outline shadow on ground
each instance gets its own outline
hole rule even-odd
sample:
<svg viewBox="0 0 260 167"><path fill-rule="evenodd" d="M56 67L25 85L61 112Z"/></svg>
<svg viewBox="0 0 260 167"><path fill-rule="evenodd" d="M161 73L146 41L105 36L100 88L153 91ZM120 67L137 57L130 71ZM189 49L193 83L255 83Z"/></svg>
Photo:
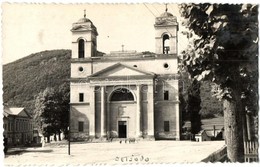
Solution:
<svg viewBox="0 0 260 167"><path fill-rule="evenodd" d="M26 153L34 153L38 152L47 153L53 152L53 150L14 150L12 151L8 151L5 155L7 156L5 157L12 155L20 155Z"/></svg>

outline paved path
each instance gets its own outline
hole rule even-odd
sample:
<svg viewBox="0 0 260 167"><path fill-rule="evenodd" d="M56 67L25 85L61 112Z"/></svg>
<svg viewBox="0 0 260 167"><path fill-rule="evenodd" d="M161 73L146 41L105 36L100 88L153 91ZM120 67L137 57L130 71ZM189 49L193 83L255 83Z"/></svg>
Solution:
<svg viewBox="0 0 260 167"><path fill-rule="evenodd" d="M20 154L14 155L8 155L4 160L4 165L14 165L23 164L29 165L35 164L39 165L46 164L50 165L52 164L61 165L70 164L74 165L81 164L118 164L141 163L143 164L148 163L154 163L195 162L199 162L206 157L219 149L224 146L224 141L193 142L187 141L140 141L139 143L131 144L120 144L119 142L107 143L92 143L80 144L72 143L71 148L71 155L66 154L68 150L67 145L62 145L48 146L44 148L31 148Z"/></svg>

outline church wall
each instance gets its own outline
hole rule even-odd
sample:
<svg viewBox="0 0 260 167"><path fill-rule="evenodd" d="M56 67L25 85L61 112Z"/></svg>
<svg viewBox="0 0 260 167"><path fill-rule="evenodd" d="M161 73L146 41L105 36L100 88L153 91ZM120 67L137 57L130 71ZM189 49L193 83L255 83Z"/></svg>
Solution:
<svg viewBox="0 0 260 167"><path fill-rule="evenodd" d="M85 78L90 75L91 75L91 63L72 63L71 66L71 77L74 78ZM83 67L83 71L82 72L80 71L79 70L80 67Z"/></svg>
<svg viewBox="0 0 260 167"><path fill-rule="evenodd" d="M137 69L143 70L146 71L153 72L157 74L175 74L178 72L177 65L177 59L160 59L144 60L140 60L126 61L122 59L120 62L121 63L131 66L137 65ZM110 61L112 62L94 62L93 65L93 73L97 72L101 70L117 63L119 62L114 61L114 62ZM165 68L164 65L166 62L169 66L169 68Z"/></svg>
<svg viewBox="0 0 260 167"><path fill-rule="evenodd" d="M155 138L158 139L175 139L176 137L176 110L175 106L179 104L178 103L166 102L157 102L155 106L154 117L155 115ZM164 129L164 121L169 121L169 132L165 132Z"/></svg>
<svg viewBox="0 0 260 167"><path fill-rule="evenodd" d="M90 92L88 84L84 83L80 83L80 82L78 83L71 83L70 90L71 94L70 95L70 102L73 103L84 103L88 102L89 104L90 100L91 100L89 95L87 95L91 93ZM79 93L84 93L84 100L83 102L79 102Z"/></svg>
<svg viewBox="0 0 260 167"><path fill-rule="evenodd" d="M70 128L72 142L74 140L84 140L88 138L89 134L89 123L91 115L90 114L90 109L89 105L72 105L71 107L71 111L70 118L71 116ZM84 122L84 125L83 132L79 132L79 121Z"/></svg>
<svg viewBox="0 0 260 167"><path fill-rule="evenodd" d="M165 79L160 79L160 78L155 80L156 83L154 84L156 85L155 90L155 101L163 101L164 99L164 91L168 91L169 93L169 99L167 100L172 101L178 101L178 80L172 80L174 79L169 80Z"/></svg>
<svg viewBox="0 0 260 167"><path fill-rule="evenodd" d="M154 112L155 122L155 138L158 139L175 139L179 137L177 137L176 128L176 118L178 110L178 104L179 106L178 99L178 81L176 80L169 80L161 78L158 78L157 81L156 85L155 98L155 108ZM169 121L169 132L165 132L164 129L164 121ZM164 98L164 92L165 90L169 91L169 93L168 100Z"/></svg>
<svg viewBox="0 0 260 167"><path fill-rule="evenodd" d="M118 121L121 117L122 118L127 121L127 130L128 136L126 137L135 137L136 135L136 103L134 102L111 102L110 105L110 127L112 131L117 131L118 133Z"/></svg>

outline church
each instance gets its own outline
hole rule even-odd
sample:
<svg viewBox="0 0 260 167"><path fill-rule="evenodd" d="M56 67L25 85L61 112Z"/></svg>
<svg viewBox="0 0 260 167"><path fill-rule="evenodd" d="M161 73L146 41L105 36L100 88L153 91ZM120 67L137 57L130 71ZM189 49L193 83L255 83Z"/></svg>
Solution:
<svg viewBox="0 0 260 167"><path fill-rule="evenodd" d="M176 140L180 140L181 126L181 116L179 111L178 82L178 69L177 40L178 25L177 18L167 11L167 6L165 12L155 18L154 28L155 32L155 53L145 52L140 53L135 51L117 51L101 55L97 51L97 41L98 31L92 21L87 18L85 13L83 18L72 24L72 48L71 67L70 90L70 128L71 140L86 140L91 138L100 139L105 139L111 137L113 133L117 138L135 138L153 140L167 139Z"/></svg>

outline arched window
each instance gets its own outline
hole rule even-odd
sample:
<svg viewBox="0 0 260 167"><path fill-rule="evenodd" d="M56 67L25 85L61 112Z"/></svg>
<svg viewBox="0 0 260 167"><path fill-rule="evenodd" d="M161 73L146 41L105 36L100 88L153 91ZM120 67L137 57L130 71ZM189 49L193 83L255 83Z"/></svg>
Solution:
<svg viewBox="0 0 260 167"><path fill-rule="evenodd" d="M80 39L78 43L78 57L80 58L84 58L84 53L85 47L84 46L85 44L83 39Z"/></svg>
<svg viewBox="0 0 260 167"><path fill-rule="evenodd" d="M170 35L167 34L163 35L163 54L168 54L170 50L169 40L169 36Z"/></svg>
<svg viewBox="0 0 260 167"><path fill-rule="evenodd" d="M109 100L114 101L134 101L134 97L132 93L127 89L123 88L118 88L120 89L116 89L111 96L111 99Z"/></svg>

